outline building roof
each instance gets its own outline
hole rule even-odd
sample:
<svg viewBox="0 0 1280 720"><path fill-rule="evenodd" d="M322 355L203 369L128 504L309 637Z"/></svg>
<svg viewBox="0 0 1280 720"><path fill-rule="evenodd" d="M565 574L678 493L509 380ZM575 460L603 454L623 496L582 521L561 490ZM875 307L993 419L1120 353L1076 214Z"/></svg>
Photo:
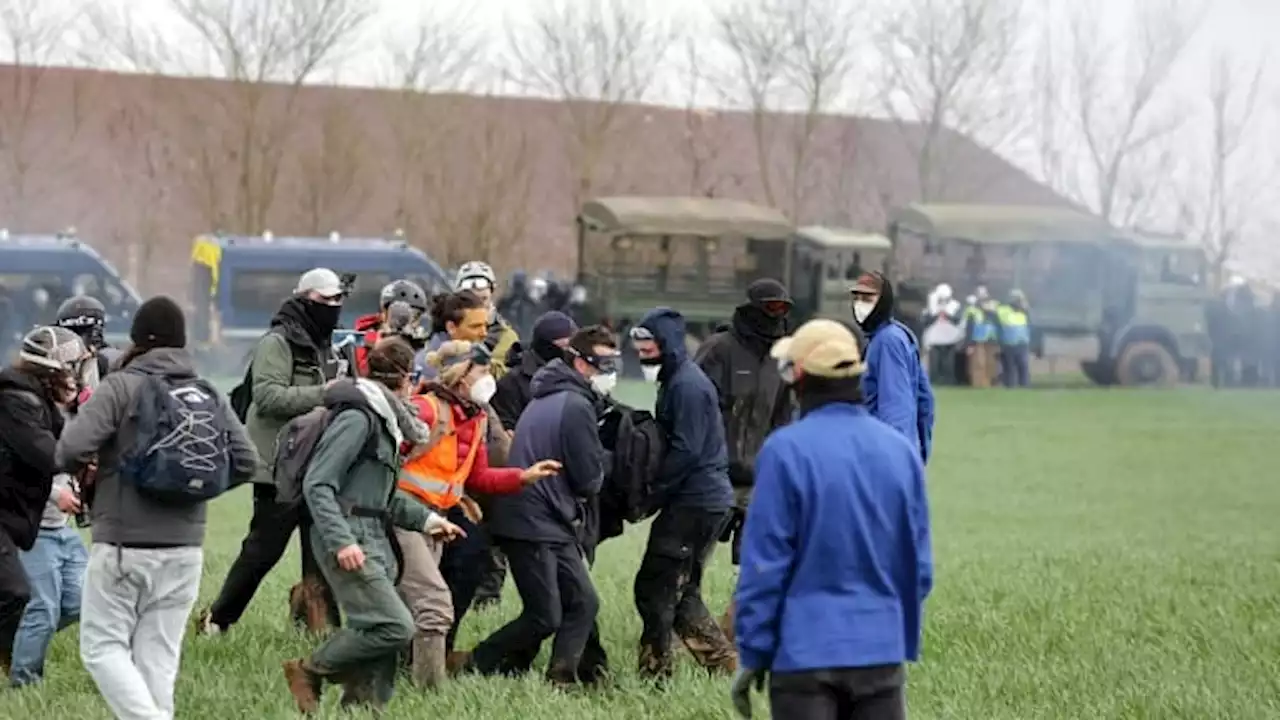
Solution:
<svg viewBox="0 0 1280 720"><path fill-rule="evenodd" d="M585 203L581 215L583 221L598 232L613 234L718 236L733 235L765 240L787 238L793 231L793 226L781 212L773 208L737 200L693 197L656 197L616 196L595 199Z"/></svg>

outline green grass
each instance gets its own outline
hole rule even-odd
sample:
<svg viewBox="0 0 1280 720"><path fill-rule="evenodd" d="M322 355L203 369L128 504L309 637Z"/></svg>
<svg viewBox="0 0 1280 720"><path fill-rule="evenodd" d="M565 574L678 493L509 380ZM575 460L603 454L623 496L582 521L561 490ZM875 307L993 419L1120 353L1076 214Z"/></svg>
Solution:
<svg viewBox="0 0 1280 720"><path fill-rule="evenodd" d="M943 391L930 478L938 588L928 604L924 661L910 670L911 717L968 720L1031 720L1040 718L1243 719L1280 718L1280 489L1274 463L1280 404L1267 393L1072 391ZM633 675L639 624L631 603L631 581L645 537L638 528L602 547L594 575L601 592L603 636L621 681L602 694L557 695L534 676L520 680L464 679L431 696L402 683L390 709L392 717L611 720L649 718L696 720L731 717L725 678L708 678L682 658L678 680L665 694L643 688ZM298 570L294 551L261 589L243 622L228 636L212 639L187 636L176 716L185 720L294 717L278 663L305 653L312 644L286 623L285 595ZM106 718L110 717L78 660L74 629L55 640L45 687L3 695L0 704L2 718ZM238 548L249 514L247 489L215 503L207 547L202 604L209 602ZM510 583L501 609L469 617L459 644L466 648L519 610ZM722 611L734 583L726 552L720 550L706 582L705 595L714 612ZM338 716L336 691L330 691L324 713ZM643 391L629 385L628 400L643 400Z"/></svg>

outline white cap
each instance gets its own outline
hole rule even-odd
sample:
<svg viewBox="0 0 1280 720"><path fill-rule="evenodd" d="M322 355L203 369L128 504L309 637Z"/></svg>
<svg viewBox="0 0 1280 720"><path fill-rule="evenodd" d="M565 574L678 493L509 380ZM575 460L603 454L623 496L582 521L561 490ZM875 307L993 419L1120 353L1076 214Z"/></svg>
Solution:
<svg viewBox="0 0 1280 720"><path fill-rule="evenodd" d="M940 299L947 300L952 298L953 291L950 285L945 283L943 283L938 285L935 291Z"/></svg>
<svg viewBox="0 0 1280 720"><path fill-rule="evenodd" d="M1233 287L1237 287L1245 285L1246 283L1245 279L1239 274L1233 274L1229 279L1229 285Z"/></svg>
<svg viewBox="0 0 1280 720"><path fill-rule="evenodd" d="M344 294L344 290L341 284L341 280L335 272L326 268L315 268L304 273L300 278L294 294L306 294L314 292L326 298L333 298Z"/></svg>

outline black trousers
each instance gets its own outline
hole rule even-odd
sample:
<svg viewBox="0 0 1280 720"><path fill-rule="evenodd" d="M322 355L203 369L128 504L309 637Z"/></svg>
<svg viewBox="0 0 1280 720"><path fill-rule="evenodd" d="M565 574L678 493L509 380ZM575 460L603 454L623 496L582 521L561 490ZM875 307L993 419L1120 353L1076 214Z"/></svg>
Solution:
<svg viewBox="0 0 1280 720"><path fill-rule="evenodd" d="M472 652L472 668L482 674L516 673L526 671L537 655L544 641L554 636L548 675L572 682L594 627L600 603L579 546L572 543L551 544L507 540L499 544L507 558L509 570L522 601L521 614L480 643Z"/></svg>
<svg viewBox="0 0 1280 720"><path fill-rule="evenodd" d="M775 673L770 676L770 700L774 718L785 718L789 720L906 720L905 692L905 667L900 665L823 670L795 673Z"/></svg>
<svg viewBox="0 0 1280 720"><path fill-rule="evenodd" d="M661 511L651 526L647 547L635 579L634 590L635 605L642 622L641 646L662 659L671 654L671 639L673 630L682 636L695 633L700 626L715 624L701 597L701 583L706 563L730 516L730 511L710 511L701 509L672 507Z"/></svg>
<svg viewBox="0 0 1280 720"><path fill-rule="evenodd" d="M282 505L276 501L276 491L274 486L263 484L253 484L253 512L248 533L216 599L210 609L212 621L221 628L228 628L241 618L261 583L283 556L294 530L299 529L302 577L306 580L311 580L323 587L331 622L338 625L338 606L318 567L310 541L304 508Z"/></svg>
<svg viewBox="0 0 1280 720"><path fill-rule="evenodd" d="M5 531L0 530L0 656L6 668L11 657L15 636L31 594L30 588L19 554L19 548ZM8 678L0 678L0 684L7 684Z"/></svg>
<svg viewBox="0 0 1280 720"><path fill-rule="evenodd" d="M447 512L446 519L462 528L466 534L466 538L460 538L446 544L442 553L439 569L451 592L454 612L454 622L446 637L446 646L449 651L453 650L457 633L464 618L471 607L484 577L485 564L489 549L489 539L485 528L471 522L458 505Z"/></svg>
<svg viewBox="0 0 1280 720"><path fill-rule="evenodd" d="M476 607L497 604L500 600L507 573L507 564L506 559L500 548L495 545L490 545L487 549L486 557L481 579L474 601Z"/></svg>

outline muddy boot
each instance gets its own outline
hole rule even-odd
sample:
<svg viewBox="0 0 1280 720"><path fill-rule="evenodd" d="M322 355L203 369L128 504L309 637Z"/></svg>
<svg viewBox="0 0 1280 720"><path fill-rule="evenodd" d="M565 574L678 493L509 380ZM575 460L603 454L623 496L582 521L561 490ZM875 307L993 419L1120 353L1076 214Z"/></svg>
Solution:
<svg viewBox="0 0 1280 720"><path fill-rule="evenodd" d="M441 634L415 636L412 647L412 663L411 672L414 682L421 687L436 688L445 682L450 674L450 669L446 664L445 636Z"/></svg>
<svg viewBox="0 0 1280 720"><path fill-rule="evenodd" d="M283 670L289 690L295 700L299 711L305 714L313 713L318 709L320 695L322 687L322 679L309 666L306 660L288 660L283 663Z"/></svg>
<svg viewBox="0 0 1280 720"><path fill-rule="evenodd" d="M731 600L720 623L721 629L727 642L732 646L735 642L734 622L735 616L735 606L732 600Z"/></svg>
<svg viewBox="0 0 1280 720"><path fill-rule="evenodd" d="M446 654L446 669L448 676L452 677L463 673L467 671L471 663L471 652L467 651L451 651Z"/></svg>
<svg viewBox="0 0 1280 720"><path fill-rule="evenodd" d="M579 681L576 671L576 663L567 663L563 661L554 661L548 665L545 677L548 682L558 690L569 691L578 687Z"/></svg>
<svg viewBox="0 0 1280 720"><path fill-rule="evenodd" d="M377 712L383 710L383 705L375 696L369 678L361 678L354 680L344 680L342 684L343 690L339 705L345 710L371 709Z"/></svg>
<svg viewBox="0 0 1280 720"><path fill-rule="evenodd" d="M639 648L638 667L639 674L642 678L657 681L664 681L672 677L674 664L673 655L670 651L662 653L652 646L642 643Z"/></svg>
<svg viewBox="0 0 1280 720"><path fill-rule="evenodd" d="M737 655L735 649L726 639L720 627L708 616L682 629L681 640L698 664L709 671L731 674L737 670Z"/></svg>
<svg viewBox="0 0 1280 720"><path fill-rule="evenodd" d="M311 579L305 579L291 588L289 601L291 615L295 623L312 633L323 633L330 625L330 609L325 599L325 590L321 584Z"/></svg>

